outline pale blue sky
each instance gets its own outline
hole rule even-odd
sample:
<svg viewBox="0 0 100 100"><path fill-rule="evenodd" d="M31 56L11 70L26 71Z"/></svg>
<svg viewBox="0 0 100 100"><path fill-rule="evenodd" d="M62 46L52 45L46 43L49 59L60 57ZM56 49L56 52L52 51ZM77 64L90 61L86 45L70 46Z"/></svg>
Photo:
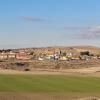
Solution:
<svg viewBox="0 0 100 100"><path fill-rule="evenodd" d="M49 46L58 46L87 45L99 46L100 48L100 0L0 0L0 48L9 48L28 47L39 47L44 46L42 47Z"/></svg>

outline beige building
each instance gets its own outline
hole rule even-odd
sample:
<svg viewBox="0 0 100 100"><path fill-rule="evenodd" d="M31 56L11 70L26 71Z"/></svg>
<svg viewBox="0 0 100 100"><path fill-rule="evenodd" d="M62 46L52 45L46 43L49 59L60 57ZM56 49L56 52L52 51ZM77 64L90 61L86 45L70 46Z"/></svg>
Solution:
<svg viewBox="0 0 100 100"><path fill-rule="evenodd" d="M0 60L6 60L8 57L8 55L3 53L1 53L0 56Z"/></svg>
<svg viewBox="0 0 100 100"><path fill-rule="evenodd" d="M11 51L8 53L8 59L15 59L16 57L16 53L15 53Z"/></svg>

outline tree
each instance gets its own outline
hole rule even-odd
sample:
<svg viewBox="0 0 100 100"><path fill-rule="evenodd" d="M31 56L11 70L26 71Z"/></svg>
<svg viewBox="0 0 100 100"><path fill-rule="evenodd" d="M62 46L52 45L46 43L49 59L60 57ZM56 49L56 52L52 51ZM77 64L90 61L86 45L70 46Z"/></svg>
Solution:
<svg viewBox="0 0 100 100"><path fill-rule="evenodd" d="M90 55L89 51L83 51L85 52L80 52L80 55L88 55L89 56Z"/></svg>

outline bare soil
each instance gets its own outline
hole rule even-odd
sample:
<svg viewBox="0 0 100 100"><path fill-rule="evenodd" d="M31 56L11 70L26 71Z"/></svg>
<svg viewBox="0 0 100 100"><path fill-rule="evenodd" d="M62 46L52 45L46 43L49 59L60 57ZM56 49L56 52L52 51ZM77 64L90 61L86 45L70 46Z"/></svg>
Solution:
<svg viewBox="0 0 100 100"><path fill-rule="evenodd" d="M38 69L40 68L36 69L32 69L31 71L21 71L17 70L5 69L0 69L0 74L13 74L11 75L16 74L25 74L26 75L31 74L36 75L34 74L39 75L65 75L80 76L93 76L100 77L100 67L93 67L89 68L84 68L72 69L74 68L70 69L62 69L58 70L54 69Z"/></svg>
<svg viewBox="0 0 100 100"><path fill-rule="evenodd" d="M7 93L3 92L1 93L0 94L0 100L100 100L99 98L100 98L99 96L96 96L96 97L92 95L93 96L86 95L88 96L83 97L85 96L81 94L77 94L77 97L75 93L75 95L71 94L64 94L50 93L52 94L44 93L17 93L5 92Z"/></svg>

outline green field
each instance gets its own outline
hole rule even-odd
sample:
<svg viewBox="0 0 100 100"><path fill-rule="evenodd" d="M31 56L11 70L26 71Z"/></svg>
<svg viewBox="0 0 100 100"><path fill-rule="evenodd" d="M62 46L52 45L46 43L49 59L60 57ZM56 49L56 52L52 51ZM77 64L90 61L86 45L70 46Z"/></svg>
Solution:
<svg viewBox="0 0 100 100"><path fill-rule="evenodd" d="M89 97L94 96L99 97L100 95L100 78L94 77L77 77L73 76L57 75L0 75L0 100L77 100L79 98Z"/></svg>
<svg viewBox="0 0 100 100"><path fill-rule="evenodd" d="M99 97L100 93L100 78L94 77L76 77L72 76L56 75L0 75L0 92L6 93L10 92L15 93L34 93L32 94L36 93L39 94L43 93L50 94L54 93L57 94L62 94L66 95L70 97L72 95L74 96L81 95L83 96L90 95L88 96L95 95L93 96L98 95ZM54 99L57 100L59 99ZM66 100L68 99L63 99ZM38 100L40 100L39 98ZM61 100L60 98L59 100Z"/></svg>

